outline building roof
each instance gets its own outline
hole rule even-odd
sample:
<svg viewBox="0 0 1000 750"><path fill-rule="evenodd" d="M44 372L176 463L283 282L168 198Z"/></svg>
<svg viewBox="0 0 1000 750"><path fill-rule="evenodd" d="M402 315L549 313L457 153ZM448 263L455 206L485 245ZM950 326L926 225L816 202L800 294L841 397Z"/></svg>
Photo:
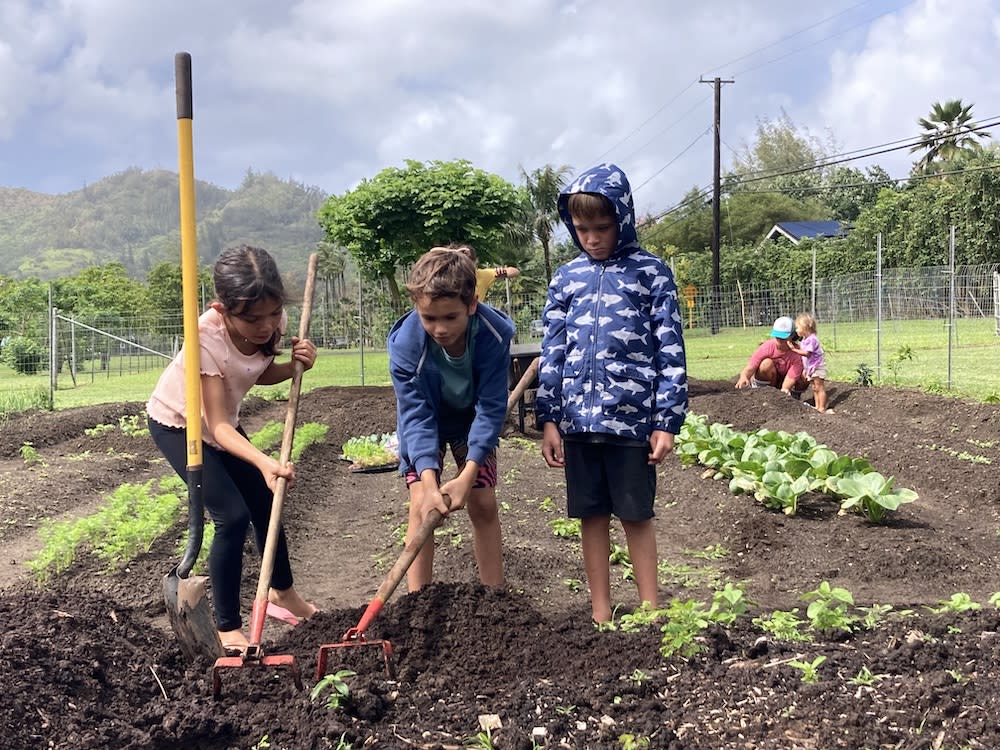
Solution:
<svg viewBox="0 0 1000 750"><path fill-rule="evenodd" d="M786 238L796 245L803 239L808 238L821 237L826 238L840 236L846 233L847 227L838 221L806 221L802 222L778 222L767 234L765 240L776 240L782 237Z"/></svg>

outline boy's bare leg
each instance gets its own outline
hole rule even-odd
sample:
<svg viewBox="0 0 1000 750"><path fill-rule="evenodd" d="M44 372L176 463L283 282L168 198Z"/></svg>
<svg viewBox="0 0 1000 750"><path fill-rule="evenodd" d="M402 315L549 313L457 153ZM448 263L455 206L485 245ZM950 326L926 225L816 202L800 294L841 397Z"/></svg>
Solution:
<svg viewBox="0 0 1000 750"><path fill-rule="evenodd" d="M815 378L812 382L812 386L814 394L814 400L816 409L821 413L825 413L827 406L827 397L824 380L820 378Z"/></svg>
<svg viewBox="0 0 1000 750"><path fill-rule="evenodd" d="M407 586L409 592L415 592L432 581L434 550L435 543L432 536L416 556L407 571ZM408 543L424 520L420 512L424 493L419 481L409 485L409 500L408 525L405 540Z"/></svg>
<svg viewBox="0 0 1000 750"><path fill-rule="evenodd" d="M471 491L467 505L468 514L473 527L473 546L481 583L490 586L499 586L503 584L502 534L497 505L495 488L479 488Z"/></svg>
<svg viewBox="0 0 1000 750"><path fill-rule="evenodd" d="M644 521L622 521L640 601L648 603L651 608L658 607L658 559L654 520L649 519Z"/></svg>
<svg viewBox="0 0 1000 750"><path fill-rule="evenodd" d="M585 570L591 595L593 621L603 623L611 620L609 556L610 552L610 516L593 516L581 519L581 537Z"/></svg>

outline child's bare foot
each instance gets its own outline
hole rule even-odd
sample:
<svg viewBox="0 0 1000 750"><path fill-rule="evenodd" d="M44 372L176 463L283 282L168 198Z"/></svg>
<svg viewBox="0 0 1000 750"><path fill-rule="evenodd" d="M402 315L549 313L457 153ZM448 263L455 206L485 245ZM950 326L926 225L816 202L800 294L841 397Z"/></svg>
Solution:
<svg viewBox="0 0 1000 750"><path fill-rule="evenodd" d="M249 641L245 634L240 629L228 631L217 631L219 637L224 649L227 651L245 652L249 646Z"/></svg>
<svg viewBox="0 0 1000 750"><path fill-rule="evenodd" d="M316 606L302 598L300 594L292 587L284 590L269 589L268 598L270 602L279 606L287 610L297 617L303 619L308 619L314 615L318 610Z"/></svg>

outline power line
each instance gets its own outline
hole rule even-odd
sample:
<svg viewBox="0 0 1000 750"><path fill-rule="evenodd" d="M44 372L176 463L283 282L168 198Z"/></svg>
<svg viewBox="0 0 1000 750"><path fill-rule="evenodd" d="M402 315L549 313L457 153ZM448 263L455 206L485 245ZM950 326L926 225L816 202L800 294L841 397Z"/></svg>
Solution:
<svg viewBox="0 0 1000 750"><path fill-rule="evenodd" d="M872 0L864 0L816 22L771 43L714 68L710 69L709 72L723 69L756 55L770 48L783 44L789 40L859 7L869 4Z"/></svg>
<svg viewBox="0 0 1000 750"><path fill-rule="evenodd" d="M817 162L812 165L784 171L762 170L749 173L749 177L739 179L740 185L821 169L840 164L919 145L924 145L952 137L954 133L943 132L932 136L926 133L918 136L895 140L873 146L848 151L833 155L827 159ZM646 223L653 222L707 197L712 188L708 187L700 188L695 195L689 197L660 213L648 219ZM1000 117L993 117L975 122L962 132L976 132L989 129L1000 125Z"/></svg>
<svg viewBox="0 0 1000 750"><path fill-rule="evenodd" d="M989 171L1000 170L1000 164L950 170L924 175L911 175L906 177L878 179L859 183L846 183L837 185L804 187L794 189L799 192L820 192L831 191L854 187L864 187L870 185L879 185L896 184L906 182L916 182L931 179L936 179L947 176ZM646 221L637 226L637 229L642 229L650 226L681 207L681 203L677 206ZM789 191L778 189L742 190L740 194L762 195L767 194L783 194ZM682 221L683 217L666 224L664 228L668 228Z"/></svg>
<svg viewBox="0 0 1000 750"><path fill-rule="evenodd" d="M754 71L767 66L815 46L860 26L869 24L873 21L884 16L897 11L903 6L887 10L872 17L861 21L846 28L842 29L815 41L805 46L797 48L777 57L754 66L739 71L733 76L742 75Z"/></svg>
<svg viewBox="0 0 1000 750"><path fill-rule="evenodd" d="M754 56L767 49L784 43L789 40L857 8L869 4L872 0L865 0L798 30L764 46L724 64L710 69L715 70ZM672 103L685 93L694 85L695 81L691 81L686 87L658 109L649 117L622 139L599 156L596 161L599 162L606 156L637 133ZM859 26L868 23L908 5L912 0L894 9L890 9L847 28L835 32L809 46L828 40ZM782 56L740 72L742 74L770 64L808 48L808 46L797 49ZM659 133L657 137L676 125L683 117L679 119ZM646 146L649 142L642 147L632 151L633 154ZM671 159L671 164L676 159Z"/></svg>
<svg viewBox="0 0 1000 750"><path fill-rule="evenodd" d="M713 128L709 127L702 132L680 152L662 167L651 175L644 181L633 187L633 192L637 190L652 180L673 163L682 156L710 132Z"/></svg>

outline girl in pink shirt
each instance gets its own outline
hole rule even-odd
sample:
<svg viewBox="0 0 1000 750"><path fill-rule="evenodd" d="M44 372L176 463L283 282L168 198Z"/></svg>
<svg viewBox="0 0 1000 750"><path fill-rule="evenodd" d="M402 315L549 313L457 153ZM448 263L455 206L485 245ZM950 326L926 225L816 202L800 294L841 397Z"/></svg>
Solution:
<svg viewBox="0 0 1000 750"><path fill-rule="evenodd" d="M796 331L800 339L797 346L792 347L792 351L803 357L804 376L811 384L814 396L814 408L821 413L833 413L827 407L827 395L825 387L825 381L828 376L824 351L817 336L816 321L812 315L804 313L797 316L795 320Z"/></svg>
<svg viewBox="0 0 1000 750"><path fill-rule="evenodd" d="M315 363L316 347L309 339L292 338L292 360L278 364L275 357L287 319L283 284L273 258L263 249L243 245L223 251L214 268L215 300L199 318L203 435L203 490L205 506L216 528L208 559L217 630L224 648L245 649L249 642L242 630L240 595L243 549L248 527L252 523L259 554L263 552L277 478L285 477L290 487L295 478L292 463L283 465L251 444L238 419L242 400L253 385L271 385L293 377L293 360L301 361L307 370ZM183 348L162 373L147 405L148 421L152 438L177 473L185 479L187 470L184 353ZM312 616L317 610L294 589L284 528L280 529L269 593L269 612L290 621Z"/></svg>

